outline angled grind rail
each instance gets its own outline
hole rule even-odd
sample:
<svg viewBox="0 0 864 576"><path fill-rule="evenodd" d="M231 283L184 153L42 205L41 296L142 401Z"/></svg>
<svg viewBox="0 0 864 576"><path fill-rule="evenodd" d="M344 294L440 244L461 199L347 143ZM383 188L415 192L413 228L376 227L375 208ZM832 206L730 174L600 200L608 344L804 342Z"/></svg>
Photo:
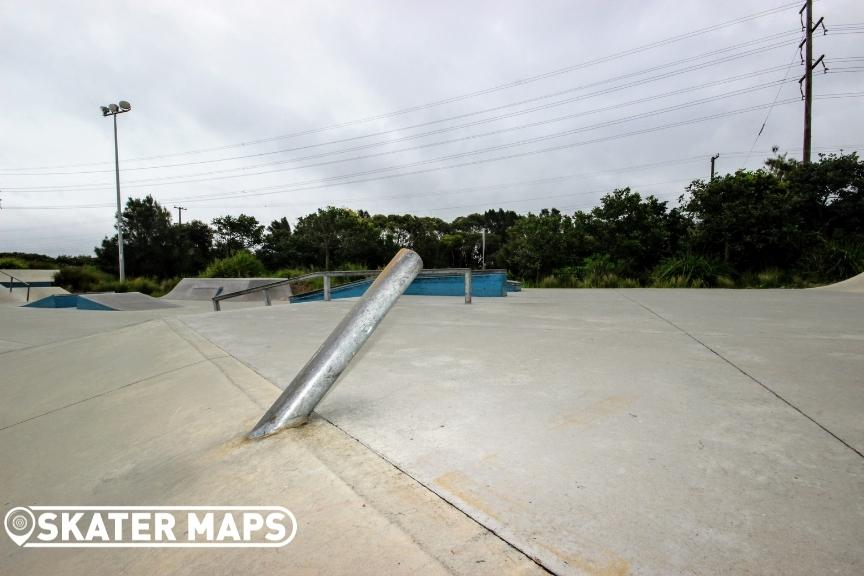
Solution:
<svg viewBox="0 0 864 576"><path fill-rule="evenodd" d="M346 270L344 271L320 271L281 280L228 293L217 293L212 299L214 311L221 311L221 301L249 294L261 292L264 304L270 307L271 301L268 290L284 285L323 277L323 301L331 301L331 281L333 277L378 277L384 270L370 270L352 271ZM470 268L422 269L416 276L427 277L462 275L464 279L464 297L466 305L472 303L472 272Z"/></svg>
<svg viewBox="0 0 864 576"><path fill-rule="evenodd" d="M283 429L303 425L317 405L332 387L338 378L387 313L412 282L422 268L422 261L419 255L409 249L401 249L380 273L371 285L286 388L248 435L251 439L266 437Z"/></svg>
<svg viewBox="0 0 864 576"><path fill-rule="evenodd" d="M19 278L17 278L6 272L0 271L3 274L11 279L9 289L10 295L12 292L16 281L22 285L26 286L26 301L29 302L30 294L31 284Z"/></svg>

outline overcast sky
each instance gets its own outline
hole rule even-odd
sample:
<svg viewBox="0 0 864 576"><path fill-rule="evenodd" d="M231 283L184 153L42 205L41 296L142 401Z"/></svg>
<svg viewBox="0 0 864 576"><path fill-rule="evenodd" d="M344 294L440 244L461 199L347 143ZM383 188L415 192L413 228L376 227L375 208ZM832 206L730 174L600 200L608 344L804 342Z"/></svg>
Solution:
<svg viewBox="0 0 864 576"><path fill-rule="evenodd" d="M604 193L624 185L674 203L691 179L708 177L710 156L717 152L719 173L760 166L774 145L800 159L803 106L797 81L803 72L797 49L801 36L797 5L749 19L745 17L785 5L781 0L721 2L703 0L455 1L164 2L0 0L0 200L0 250L87 255L112 228L115 204L112 121L102 116L98 106L127 99L134 108L118 117L122 198L152 195L166 207L186 206L183 218L208 221L221 214L252 214L265 224L284 215L291 220L329 204L380 213L414 213L445 218L501 207L523 212L554 206L568 212L590 209ZM816 17L825 16L829 34L816 33L814 57L824 53L830 73L816 72L813 142L816 151L864 148L864 1L824 0L815 4ZM747 157L766 115L766 127Z"/></svg>

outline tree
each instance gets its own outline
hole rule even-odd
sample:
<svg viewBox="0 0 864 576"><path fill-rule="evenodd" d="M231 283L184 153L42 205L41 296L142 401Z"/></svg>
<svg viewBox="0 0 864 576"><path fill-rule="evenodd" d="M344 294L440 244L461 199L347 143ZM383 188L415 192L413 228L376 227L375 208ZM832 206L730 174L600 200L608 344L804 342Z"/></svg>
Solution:
<svg viewBox="0 0 864 576"><path fill-rule="evenodd" d="M334 267L351 263L359 264L365 267L378 267L390 258L383 254L383 244L380 232L367 212L329 206L316 212L300 218L294 230L293 241L297 254L303 264L330 270Z"/></svg>
<svg viewBox="0 0 864 576"><path fill-rule="evenodd" d="M573 225L570 217L563 215L556 209L549 210L543 209L538 215L530 213L516 222L508 231L509 238L502 251L503 258L518 277L525 278L533 277L536 282L567 261L567 249L566 240Z"/></svg>
<svg viewBox="0 0 864 576"><path fill-rule="evenodd" d="M853 153L848 155L820 154L818 162L806 164L780 156L765 162L769 170L786 190L790 207L795 213L800 225L800 262L795 264L800 275L816 280L834 280L852 276L864 267L864 163Z"/></svg>
<svg viewBox="0 0 864 576"><path fill-rule="evenodd" d="M677 211L670 215L666 209L666 202L661 202L652 195L644 199L629 188L615 190L601 199L600 206L594 208L586 217L578 218L580 229L585 235L582 239L590 244L590 251L596 255L606 255L615 265L620 274L634 278L645 277L660 261L676 252L680 233L673 224L681 216Z"/></svg>
<svg viewBox="0 0 864 576"><path fill-rule="evenodd" d="M437 218L406 215L373 216L373 223L379 229L384 252L392 254L400 248L408 248L417 252L423 260L425 268L447 267L447 255L442 240L449 227L443 220Z"/></svg>
<svg viewBox="0 0 864 576"><path fill-rule="evenodd" d="M129 198L123 211L122 216L124 231L124 257L127 276L144 276L163 277L170 274L173 269L174 244L171 229L171 214L149 195L143 199ZM117 254L117 234L112 237L103 239L101 246L95 249L100 268L115 275L118 269Z"/></svg>
<svg viewBox="0 0 864 576"><path fill-rule="evenodd" d="M206 268L213 258L213 230L205 223L199 220L193 220L181 225L174 225L172 229L174 241L175 255L168 270L164 270L166 276L193 276L197 275Z"/></svg>
<svg viewBox="0 0 864 576"><path fill-rule="evenodd" d="M264 226L259 224L258 220L252 216L241 214L236 217L228 215L216 218L212 221L215 232L215 252L218 257L226 257L240 250L253 251L263 243Z"/></svg>
<svg viewBox="0 0 864 576"><path fill-rule="evenodd" d="M764 170L740 171L708 182L696 180L687 188L689 196L683 206L683 212L693 218L695 225L692 241L696 250L705 256L721 260L740 272L760 270L771 267L786 268L799 261L804 240L804 222L787 185L774 174Z"/></svg>
<svg viewBox="0 0 864 576"><path fill-rule="evenodd" d="M290 267L296 265L300 259L296 252L296 249L292 241L292 230L287 218L283 217L278 220L273 220L268 227L263 239L261 248L257 254L266 267L272 269Z"/></svg>

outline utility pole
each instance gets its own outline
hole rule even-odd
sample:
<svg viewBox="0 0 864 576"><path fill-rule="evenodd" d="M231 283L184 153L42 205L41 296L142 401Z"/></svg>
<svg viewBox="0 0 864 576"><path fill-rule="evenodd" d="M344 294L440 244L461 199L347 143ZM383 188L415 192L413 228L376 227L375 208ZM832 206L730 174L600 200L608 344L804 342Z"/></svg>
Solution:
<svg viewBox="0 0 864 576"><path fill-rule="evenodd" d="M823 23L824 18L820 18L816 25L813 24L813 0L807 0L799 13L805 12L802 22L805 37L799 48L803 45L804 49L803 63L805 68L804 74L799 81L799 85L803 83L802 96L804 100L804 129L802 162L806 164L811 163L812 118L812 70L821 63L827 73L827 68L824 63L824 54L819 57L817 61L813 63L813 31L821 25L823 29L823 34L828 32Z"/></svg>
<svg viewBox="0 0 864 576"><path fill-rule="evenodd" d="M174 206L173 208L177 210L178 212L178 225L182 226L182 211L187 210L189 210L187 208L180 206Z"/></svg>
<svg viewBox="0 0 864 576"><path fill-rule="evenodd" d="M711 169L710 174L710 179L712 182L715 178L715 161L720 157L719 153L717 153L710 158Z"/></svg>

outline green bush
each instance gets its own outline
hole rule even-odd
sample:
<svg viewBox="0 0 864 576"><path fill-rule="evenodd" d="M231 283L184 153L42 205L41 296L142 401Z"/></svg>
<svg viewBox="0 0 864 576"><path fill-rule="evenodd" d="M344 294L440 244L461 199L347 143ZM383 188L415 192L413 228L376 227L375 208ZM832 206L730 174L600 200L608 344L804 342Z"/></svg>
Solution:
<svg viewBox="0 0 864 576"><path fill-rule="evenodd" d="M122 282L118 280L109 280L101 282L94 287L93 291L102 292L116 292L120 293L131 292L138 292L153 296L159 296L163 294L160 283L156 280L146 277L135 277Z"/></svg>
<svg viewBox="0 0 864 576"><path fill-rule="evenodd" d="M653 279L651 283L651 287L660 288L704 288L709 286L700 278L693 279L683 275L679 275L677 276L669 276L659 279Z"/></svg>
<svg viewBox="0 0 864 576"><path fill-rule="evenodd" d="M121 282L98 269L92 266L87 265L83 266L70 266L62 267L55 277L54 281L56 285L74 293L101 292L139 292L156 297L161 296L168 292L179 282L179 278L160 280L147 277L140 277L128 278L125 282Z"/></svg>
<svg viewBox="0 0 864 576"><path fill-rule="evenodd" d="M296 294L301 294L312 291L323 289L323 278L318 277L292 283L292 291ZM280 278L291 278L309 274L315 271L311 269L297 268L284 268L275 272L274 276ZM351 276L341 277L335 276L331 278L331 287L333 287L360 280L358 276ZM366 270L366 267L359 264L348 263L339 267L340 270L353 271Z"/></svg>
<svg viewBox="0 0 864 576"><path fill-rule="evenodd" d="M102 283L111 281L111 278L105 273L93 266L87 265L82 266L71 266L61 267L58 273L55 273L54 284L72 293L97 291Z"/></svg>
<svg viewBox="0 0 864 576"><path fill-rule="evenodd" d="M621 277L614 273L594 273L580 281L579 287L584 288L640 288L640 282L636 279Z"/></svg>
<svg viewBox="0 0 864 576"><path fill-rule="evenodd" d="M762 271L756 275L757 282L755 287L762 288L780 288L785 286L786 282L785 281L784 274L781 270L774 268L773 268Z"/></svg>
<svg viewBox="0 0 864 576"><path fill-rule="evenodd" d="M551 276L546 276L540 279L540 280L535 287L542 288L561 288L561 283L557 275L549 275Z"/></svg>
<svg viewBox="0 0 864 576"><path fill-rule="evenodd" d="M291 284L293 294L301 294L312 291L323 289L323 278L313 278ZM313 271L305 269L299 269L285 268L277 271L274 276L280 278L291 278L308 274Z"/></svg>
<svg viewBox="0 0 864 576"><path fill-rule="evenodd" d="M820 244L812 248L804 258L803 268L810 280L820 280L824 283L839 281L852 277L864 271L864 242L831 240Z"/></svg>
<svg viewBox="0 0 864 576"><path fill-rule="evenodd" d="M28 262L22 259L14 257L2 257L0 260L0 269L28 269Z"/></svg>
<svg viewBox="0 0 864 576"><path fill-rule="evenodd" d="M202 275L202 277L209 278L239 278L262 277L267 275L264 265L252 254L247 251L239 251L230 256L215 261L209 265Z"/></svg>
<svg viewBox="0 0 864 576"><path fill-rule="evenodd" d="M578 286L582 288L627 288L640 287L640 282L636 279L622 277L621 274L623 267L620 263L614 261L607 255L596 255L585 259L579 269L580 278Z"/></svg>
<svg viewBox="0 0 864 576"><path fill-rule="evenodd" d="M162 279L159 283L159 290L158 295L161 296L173 290L176 285L183 279L179 276L178 277Z"/></svg>
<svg viewBox="0 0 864 576"><path fill-rule="evenodd" d="M284 268L275 272L272 276L279 278L290 278L300 276L307 274L311 272L311 270L304 269L300 268Z"/></svg>
<svg viewBox="0 0 864 576"><path fill-rule="evenodd" d="M691 254L667 259L659 264L651 273L652 286L656 287L687 288L700 288L718 285L718 279L726 271L722 265L711 261L704 257Z"/></svg>
<svg viewBox="0 0 864 576"><path fill-rule="evenodd" d="M606 256L585 258L582 266L574 269L569 267L556 270L553 274L543 277L537 282L526 279L523 284L525 288L625 288L640 287L640 282L635 279L620 276L618 271L620 267Z"/></svg>
<svg viewBox="0 0 864 576"><path fill-rule="evenodd" d="M619 263L615 262L607 255L595 255L584 259L581 266L577 269L580 276L583 280L593 277L601 277L605 275L618 275L621 271L621 267Z"/></svg>

